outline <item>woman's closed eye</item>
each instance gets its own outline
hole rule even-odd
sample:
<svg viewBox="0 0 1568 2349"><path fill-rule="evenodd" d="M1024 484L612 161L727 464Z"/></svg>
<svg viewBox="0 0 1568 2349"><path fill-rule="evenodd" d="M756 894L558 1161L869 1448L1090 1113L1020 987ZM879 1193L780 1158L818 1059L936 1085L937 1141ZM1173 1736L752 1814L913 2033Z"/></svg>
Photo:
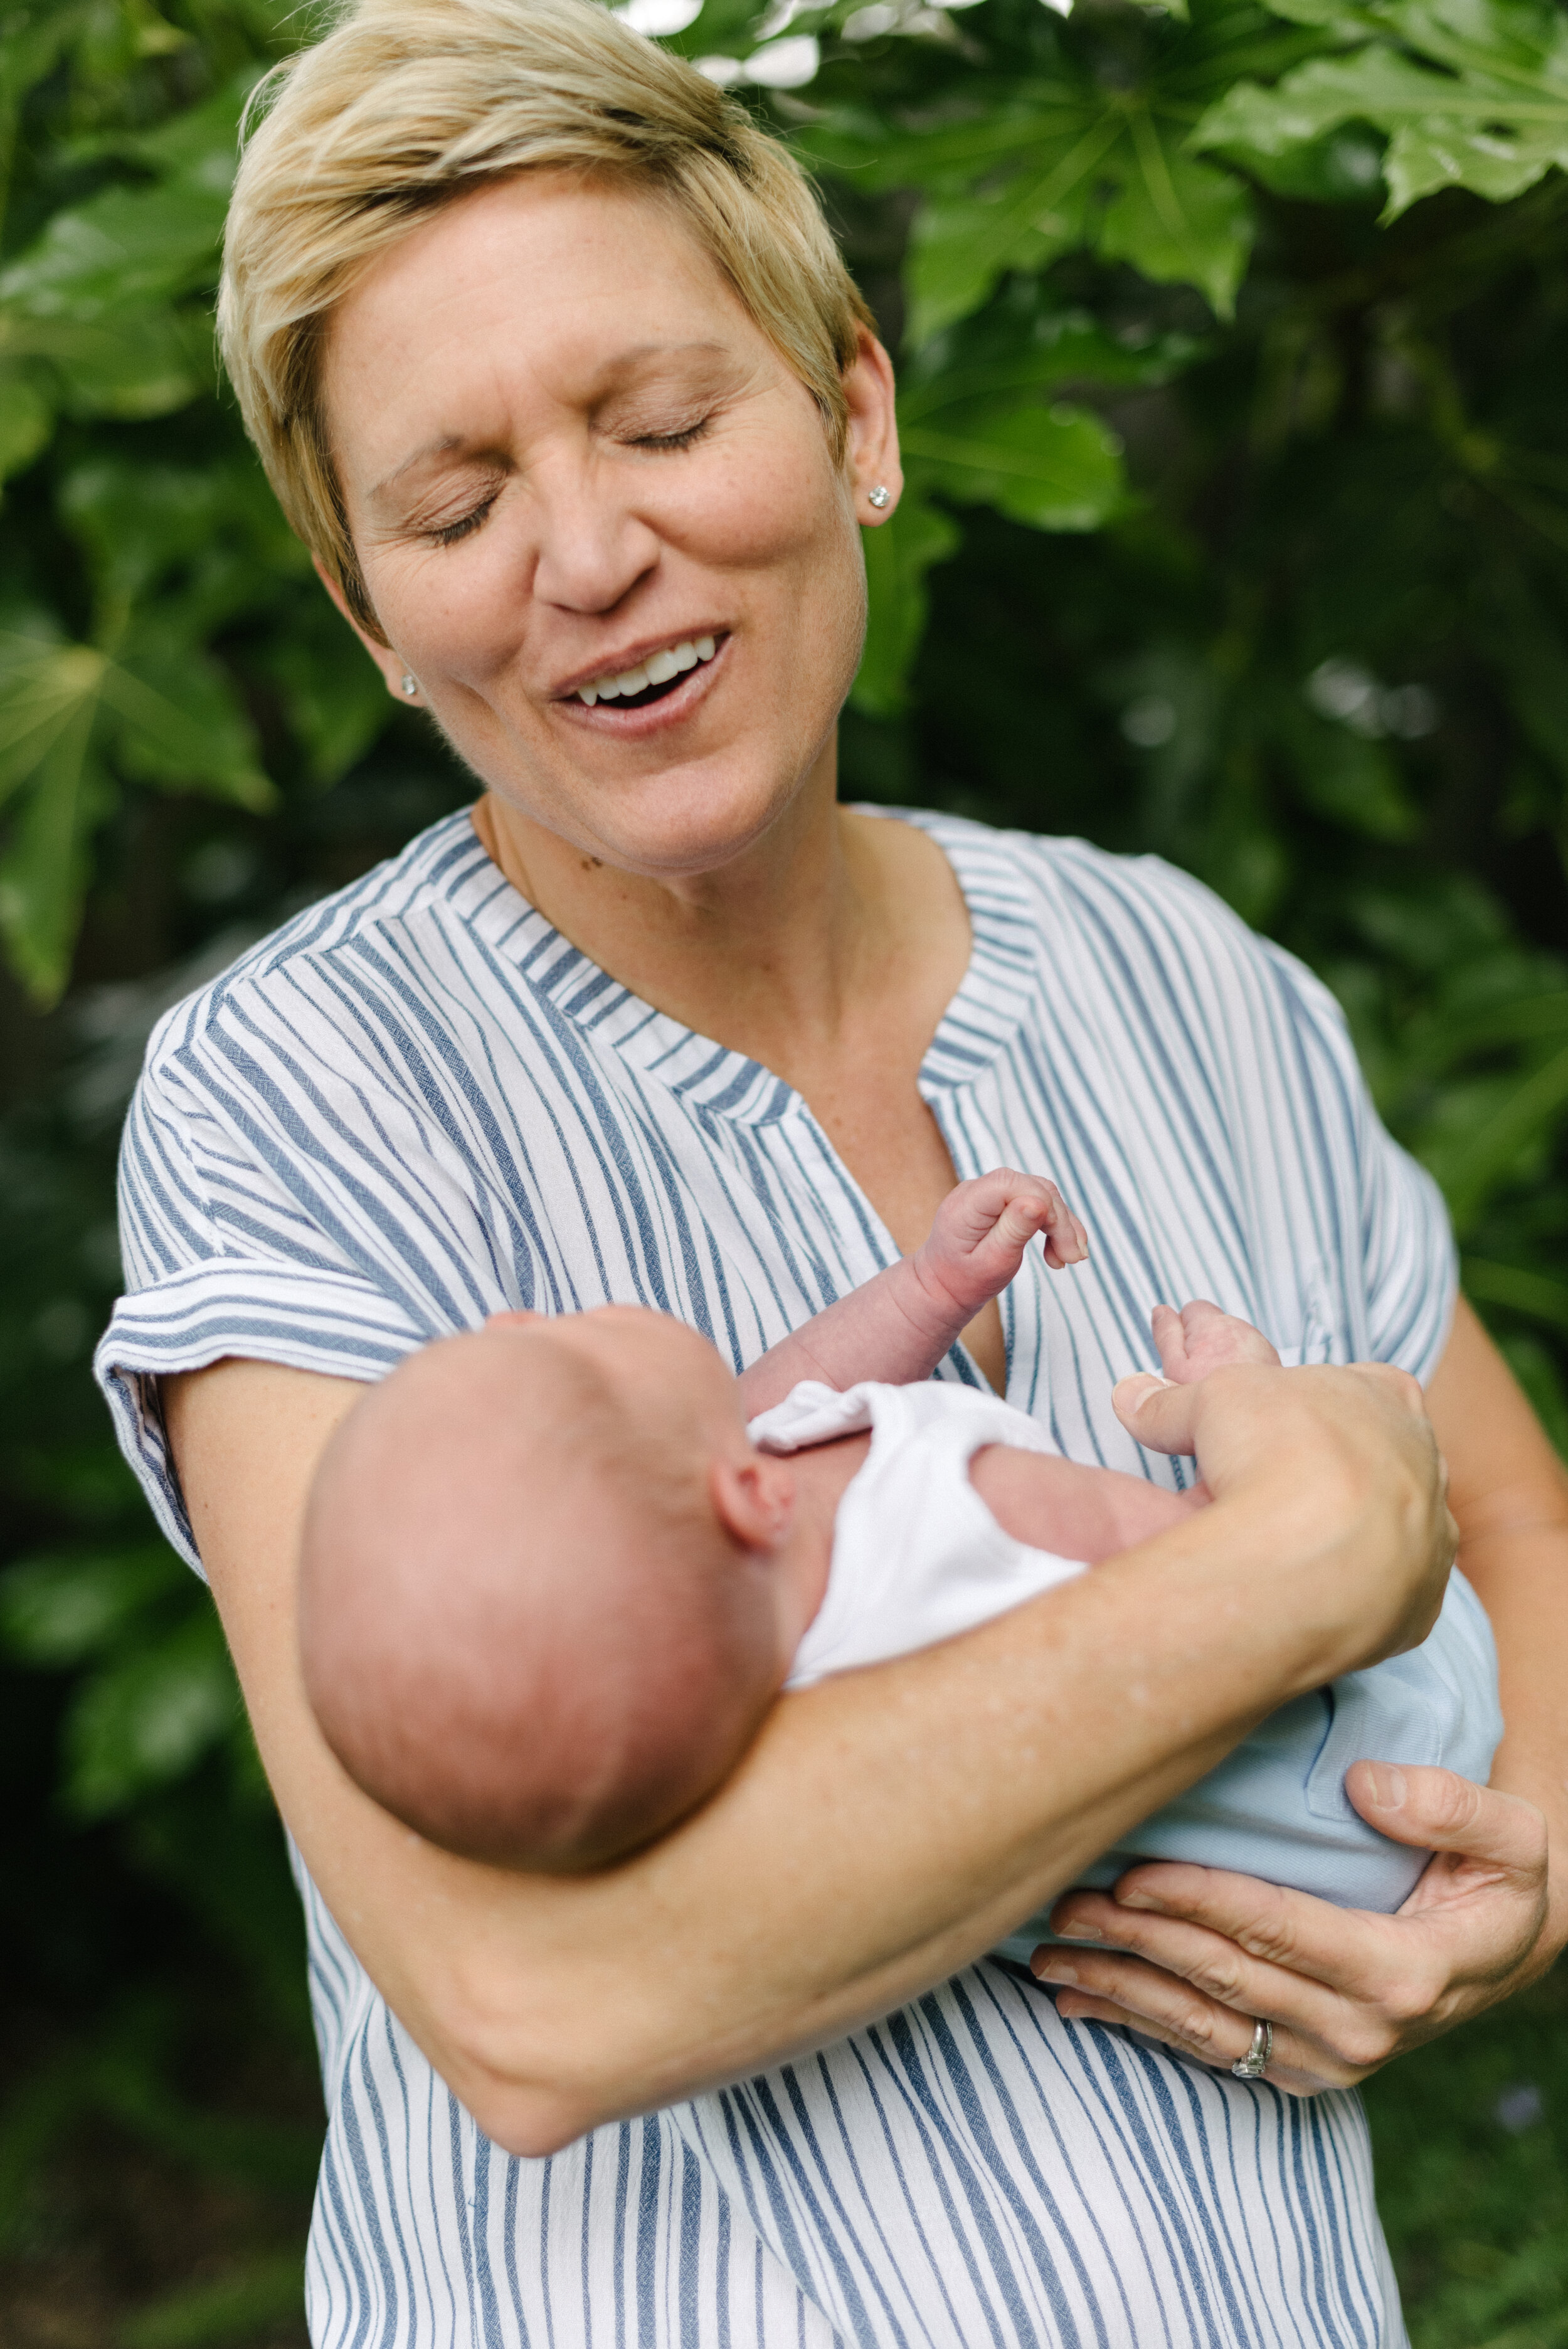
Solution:
<svg viewBox="0 0 1568 2349"><path fill-rule="evenodd" d="M480 503L454 521L428 527L422 534L431 543L444 547L458 543L479 529L493 507L500 493L498 489L489 492Z"/></svg>
<svg viewBox="0 0 1568 2349"><path fill-rule="evenodd" d="M711 417L705 415L694 422L668 431L636 435L630 442L630 446L659 452L682 450L690 447L707 433L712 420Z"/></svg>

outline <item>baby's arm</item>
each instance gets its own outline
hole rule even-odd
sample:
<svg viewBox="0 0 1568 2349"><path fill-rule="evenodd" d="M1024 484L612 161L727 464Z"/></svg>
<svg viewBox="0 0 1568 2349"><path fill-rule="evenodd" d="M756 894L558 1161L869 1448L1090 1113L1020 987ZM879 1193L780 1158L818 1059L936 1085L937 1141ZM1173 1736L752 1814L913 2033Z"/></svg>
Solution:
<svg viewBox="0 0 1568 2349"><path fill-rule="evenodd" d="M1184 1494L1175 1494L1136 1475L997 1444L976 1454L970 1471L975 1490L1006 1532L1032 1547L1095 1565L1156 1536L1211 1497L1202 1482ZM1178 1312L1162 1304L1154 1308L1151 1326L1164 1372L1173 1384L1192 1383L1223 1367L1247 1363L1278 1364L1278 1354L1261 1331L1205 1300L1192 1300Z"/></svg>
<svg viewBox="0 0 1568 2349"><path fill-rule="evenodd" d="M748 1418L782 1400L800 1380L814 1379L840 1391L866 1379L895 1385L928 1378L979 1309L1016 1276L1031 1238L1043 1233L1047 1264L1056 1270L1087 1257L1085 1231L1049 1181L1003 1168L960 1185L942 1203L926 1242L783 1340L741 1375L741 1396Z"/></svg>

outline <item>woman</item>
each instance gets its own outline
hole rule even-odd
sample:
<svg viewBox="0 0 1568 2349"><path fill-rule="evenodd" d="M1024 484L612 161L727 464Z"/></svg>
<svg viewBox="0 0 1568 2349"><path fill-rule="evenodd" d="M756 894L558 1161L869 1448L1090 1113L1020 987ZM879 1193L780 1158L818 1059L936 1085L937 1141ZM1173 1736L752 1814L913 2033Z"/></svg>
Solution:
<svg viewBox="0 0 1568 2349"><path fill-rule="evenodd" d="M307 2286L315 2343L1392 2342L1402 2337L1352 2084L1382 2060L1531 1978L1564 1938L1546 1882L1544 1812L1561 1822L1562 1495L1549 1454L1473 1319L1450 1317L1449 1251L1431 1188L1377 1129L1327 998L1181 875L1066 844L837 810L832 733L864 625L859 529L885 522L900 487L888 364L789 160L698 77L579 0L367 0L293 70L242 165L232 221L222 318L231 369L273 484L391 691L421 701L485 788L477 806L291 926L162 1026L127 1132L124 1226L132 1281L99 1358L128 1445L171 1534L212 1581L271 1778L300 1859L330 2119ZM303 1702L292 1626L296 1528L314 1463L358 1389L414 1345L504 1307L648 1301L696 1323L739 1364L919 1236L951 1181L1004 1157L1053 1173L1090 1220L1095 1262L1067 1295L1026 1278L977 1320L948 1375L987 1379L1053 1424L1066 1451L1171 1476L1165 1451L1195 1444L1217 1502L1174 1534L963 1640L783 1701L734 1782L656 1847L593 1879L533 1881L451 1859L380 1815L336 1770ZM1060 1997L984 1954L1282 1701L1423 1634L1452 1547L1417 1378L1426 1379L1470 1568L1498 1627L1513 1726L1496 1788L1362 1768L1356 1799L1386 1833L1441 1850L1407 1916L1367 1920L1204 1870L1150 1869L1057 1911L1086 1948L1041 1960ZM1313 1368L1123 1394L1150 1450L1110 1410L1156 1297L1209 1292L1259 1323Z"/></svg>

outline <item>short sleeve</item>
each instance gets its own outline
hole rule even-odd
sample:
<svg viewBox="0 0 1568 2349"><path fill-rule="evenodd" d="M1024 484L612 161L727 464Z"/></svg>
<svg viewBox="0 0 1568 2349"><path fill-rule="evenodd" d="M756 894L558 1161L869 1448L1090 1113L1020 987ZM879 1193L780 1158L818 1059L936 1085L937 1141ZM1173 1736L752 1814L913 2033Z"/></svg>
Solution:
<svg viewBox="0 0 1568 2349"><path fill-rule="evenodd" d="M1447 1206L1433 1177L1389 1135L1372 1102L1341 1008L1327 988L1295 957L1266 942L1263 949L1277 973L1316 1110L1322 1147L1348 1155L1354 1180L1346 1187L1359 1217L1357 1230L1344 1236L1344 1257L1360 1272L1359 1354L1405 1370L1426 1385L1435 1372L1447 1345L1458 1296L1458 1258Z"/></svg>
<svg viewBox="0 0 1568 2349"><path fill-rule="evenodd" d="M412 1300L352 1261L308 1217L303 1200L269 1189L266 1142L259 1128L253 1163L236 1146L233 1129L220 1136L198 1091L160 1057L156 1034L127 1120L119 1163L119 1220L128 1285L95 1355L95 1373L107 1399L121 1450L144 1488L163 1533L193 1568L201 1568L170 1454L160 1404L159 1378L237 1356L361 1381L377 1380L434 1331Z"/></svg>

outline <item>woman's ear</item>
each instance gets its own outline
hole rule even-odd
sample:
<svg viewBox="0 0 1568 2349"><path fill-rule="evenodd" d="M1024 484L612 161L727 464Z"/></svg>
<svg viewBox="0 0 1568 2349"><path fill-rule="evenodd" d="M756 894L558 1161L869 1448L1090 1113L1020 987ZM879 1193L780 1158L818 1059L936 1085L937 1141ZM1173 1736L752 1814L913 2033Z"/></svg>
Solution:
<svg viewBox="0 0 1568 2349"><path fill-rule="evenodd" d="M842 378L848 408L848 432L845 460L858 523L873 528L892 518L903 484L898 441L893 370L886 351L868 327L859 329L857 355Z"/></svg>
<svg viewBox="0 0 1568 2349"><path fill-rule="evenodd" d="M418 693L409 694L405 680L412 675L400 655L369 634L351 610L340 585L317 556L312 555L313 565L327 594L380 671L390 695L400 701L416 700Z"/></svg>
<svg viewBox="0 0 1568 2349"><path fill-rule="evenodd" d="M738 1458L721 1457L714 1460L709 1468L709 1494L717 1517L732 1537L748 1549L770 1552L781 1547L793 1523L795 1492L793 1477L784 1460L754 1453Z"/></svg>

